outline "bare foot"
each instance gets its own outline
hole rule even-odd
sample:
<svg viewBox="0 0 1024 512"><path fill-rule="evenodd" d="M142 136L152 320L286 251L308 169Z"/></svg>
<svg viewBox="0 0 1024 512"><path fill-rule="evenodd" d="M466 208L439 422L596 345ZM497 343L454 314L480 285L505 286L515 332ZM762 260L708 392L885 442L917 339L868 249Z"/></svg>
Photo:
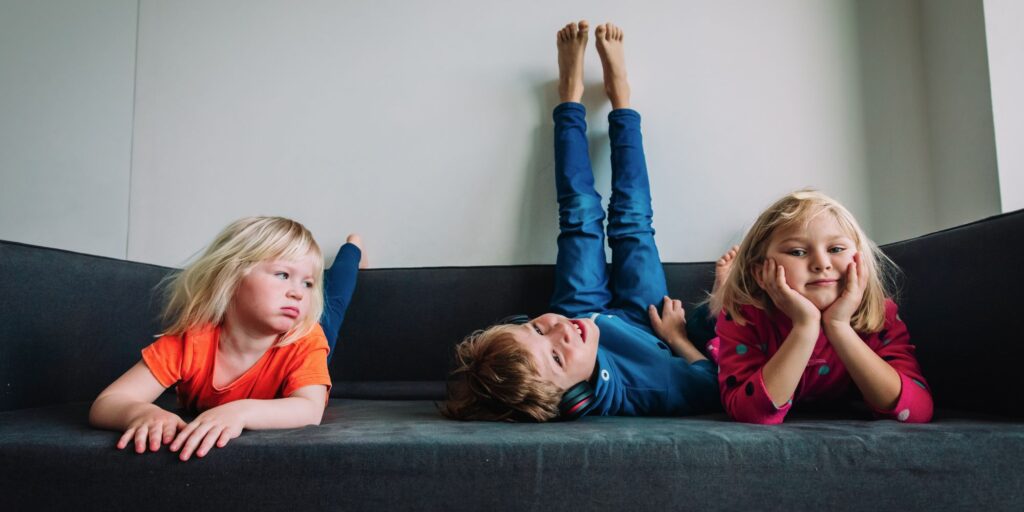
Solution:
<svg viewBox="0 0 1024 512"><path fill-rule="evenodd" d="M733 246L719 259L716 261L715 268L715 278L712 293L715 293L724 283L727 278L738 251L738 246Z"/></svg>
<svg viewBox="0 0 1024 512"><path fill-rule="evenodd" d="M366 252L363 246L362 240L360 235L353 233L348 235L346 239L346 243L351 243L361 250L360 251L361 257L358 266L359 269L367 268L368 263L367 262Z"/></svg>
<svg viewBox="0 0 1024 512"><path fill-rule="evenodd" d="M583 77L583 63L584 53L588 39L589 24L584 19L576 23L569 23L557 33L557 40L559 75L558 91L561 102L580 102L584 90Z"/></svg>
<svg viewBox="0 0 1024 512"><path fill-rule="evenodd" d="M623 42L624 34L622 29L610 23L597 26L595 33L596 44L603 68L605 89L614 109L629 108L630 88L627 79L624 57L624 49Z"/></svg>

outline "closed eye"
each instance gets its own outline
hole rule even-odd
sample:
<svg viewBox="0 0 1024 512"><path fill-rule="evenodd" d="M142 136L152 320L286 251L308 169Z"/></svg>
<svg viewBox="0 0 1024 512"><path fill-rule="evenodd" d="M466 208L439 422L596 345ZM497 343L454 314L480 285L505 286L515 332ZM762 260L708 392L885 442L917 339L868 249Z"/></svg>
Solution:
<svg viewBox="0 0 1024 512"><path fill-rule="evenodd" d="M539 335L543 335L543 333L539 327L537 325L533 324L532 323L533 330Z"/></svg>

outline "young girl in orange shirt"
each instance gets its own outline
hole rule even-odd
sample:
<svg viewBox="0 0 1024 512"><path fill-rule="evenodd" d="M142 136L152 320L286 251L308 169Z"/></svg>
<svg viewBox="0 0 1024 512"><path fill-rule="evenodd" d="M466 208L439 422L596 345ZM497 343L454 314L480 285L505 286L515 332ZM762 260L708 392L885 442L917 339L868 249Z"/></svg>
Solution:
<svg viewBox="0 0 1024 512"><path fill-rule="evenodd" d="M223 447L245 429L291 428L320 423L331 383L327 365L330 344L318 322L324 309L323 256L311 233L298 222L278 217L251 217L236 221L223 230L197 260L171 279L164 317L169 326L162 336L142 351L142 359L101 393L90 410L90 422L94 427L124 431L116 446L121 450L133 443L137 454L169 444L182 460L205 456L214 446ZM176 383L179 405L199 415L190 423L151 402ZM355 251L357 263L359 238L353 234L340 254ZM325 325L339 326L341 318L335 318Z"/></svg>

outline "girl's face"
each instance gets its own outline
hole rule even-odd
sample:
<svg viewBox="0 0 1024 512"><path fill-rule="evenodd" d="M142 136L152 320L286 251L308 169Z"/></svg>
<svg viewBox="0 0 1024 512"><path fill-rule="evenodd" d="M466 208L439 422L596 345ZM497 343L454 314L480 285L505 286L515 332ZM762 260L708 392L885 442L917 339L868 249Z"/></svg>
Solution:
<svg viewBox="0 0 1024 512"><path fill-rule="evenodd" d="M772 236L769 242L766 257L774 260L784 268L786 281L789 287L808 299L820 310L826 309L838 298L845 285L847 268L857 251L856 245L832 214L826 212L814 217L810 223L798 223L785 229L778 229Z"/></svg>
<svg viewBox="0 0 1024 512"><path fill-rule="evenodd" d="M285 333L303 319L309 312L314 285L314 257L311 253L297 260L268 260L255 265L240 282L228 310L228 314L233 316L234 320L254 332L267 335Z"/></svg>

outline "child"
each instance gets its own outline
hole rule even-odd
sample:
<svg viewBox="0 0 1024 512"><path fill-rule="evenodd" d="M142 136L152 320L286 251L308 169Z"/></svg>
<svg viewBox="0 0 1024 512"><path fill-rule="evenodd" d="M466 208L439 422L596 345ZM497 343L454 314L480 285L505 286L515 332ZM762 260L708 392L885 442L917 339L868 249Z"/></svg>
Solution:
<svg viewBox="0 0 1024 512"><path fill-rule="evenodd" d="M602 415L687 415L719 408L714 366L687 340L681 303L668 297L665 278L653 236L650 191L641 140L639 114L629 108L629 87L626 77L621 29L611 24L598 26L595 33L604 73L604 86L614 109L609 115L613 175L607 234L612 253L611 270L605 264L603 213L588 157L584 107L579 103L583 92L583 56L589 34L586 21L568 25L557 34L560 104L554 109L555 169L560 222L555 288L551 303L552 313L476 332L457 346L457 366L449 383L449 398L440 411L452 419L469 420L545 421L556 418L571 419L587 413ZM663 302L660 317L653 303Z"/></svg>
<svg viewBox="0 0 1024 512"><path fill-rule="evenodd" d="M720 266L731 266L723 283L712 293L711 310L719 313L716 330L719 337L708 348L720 366L719 380L723 404L731 417L739 421L768 424L781 423L795 402L835 403L854 386L877 416L905 422L928 422L932 415L932 398L913 353L906 326L897 314L897 307L885 289L882 263L892 264L866 236L848 210L833 199L817 191L801 190L783 197L761 214L740 245L720 260Z"/></svg>
<svg viewBox="0 0 1024 512"><path fill-rule="evenodd" d="M116 446L121 450L134 440L135 452L156 451L165 443L185 461L194 453L200 457L240 435L243 429L291 428L320 423L331 383L327 367L329 344L317 321L324 309L322 252L309 231L298 222L278 217L250 217L235 222L223 230L199 258L172 279L164 317L171 324L163 335L142 351L142 360L99 394L90 411L90 423L96 427L124 431ZM328 294L328 301L336 304L324 323L338 328L354 284L355 266L359 260L359 236L351 235L339 254L332 279L336 289ZM151 403L166 389L175 384L181 406L201 413L188 425L178 416Z"/></svg>

